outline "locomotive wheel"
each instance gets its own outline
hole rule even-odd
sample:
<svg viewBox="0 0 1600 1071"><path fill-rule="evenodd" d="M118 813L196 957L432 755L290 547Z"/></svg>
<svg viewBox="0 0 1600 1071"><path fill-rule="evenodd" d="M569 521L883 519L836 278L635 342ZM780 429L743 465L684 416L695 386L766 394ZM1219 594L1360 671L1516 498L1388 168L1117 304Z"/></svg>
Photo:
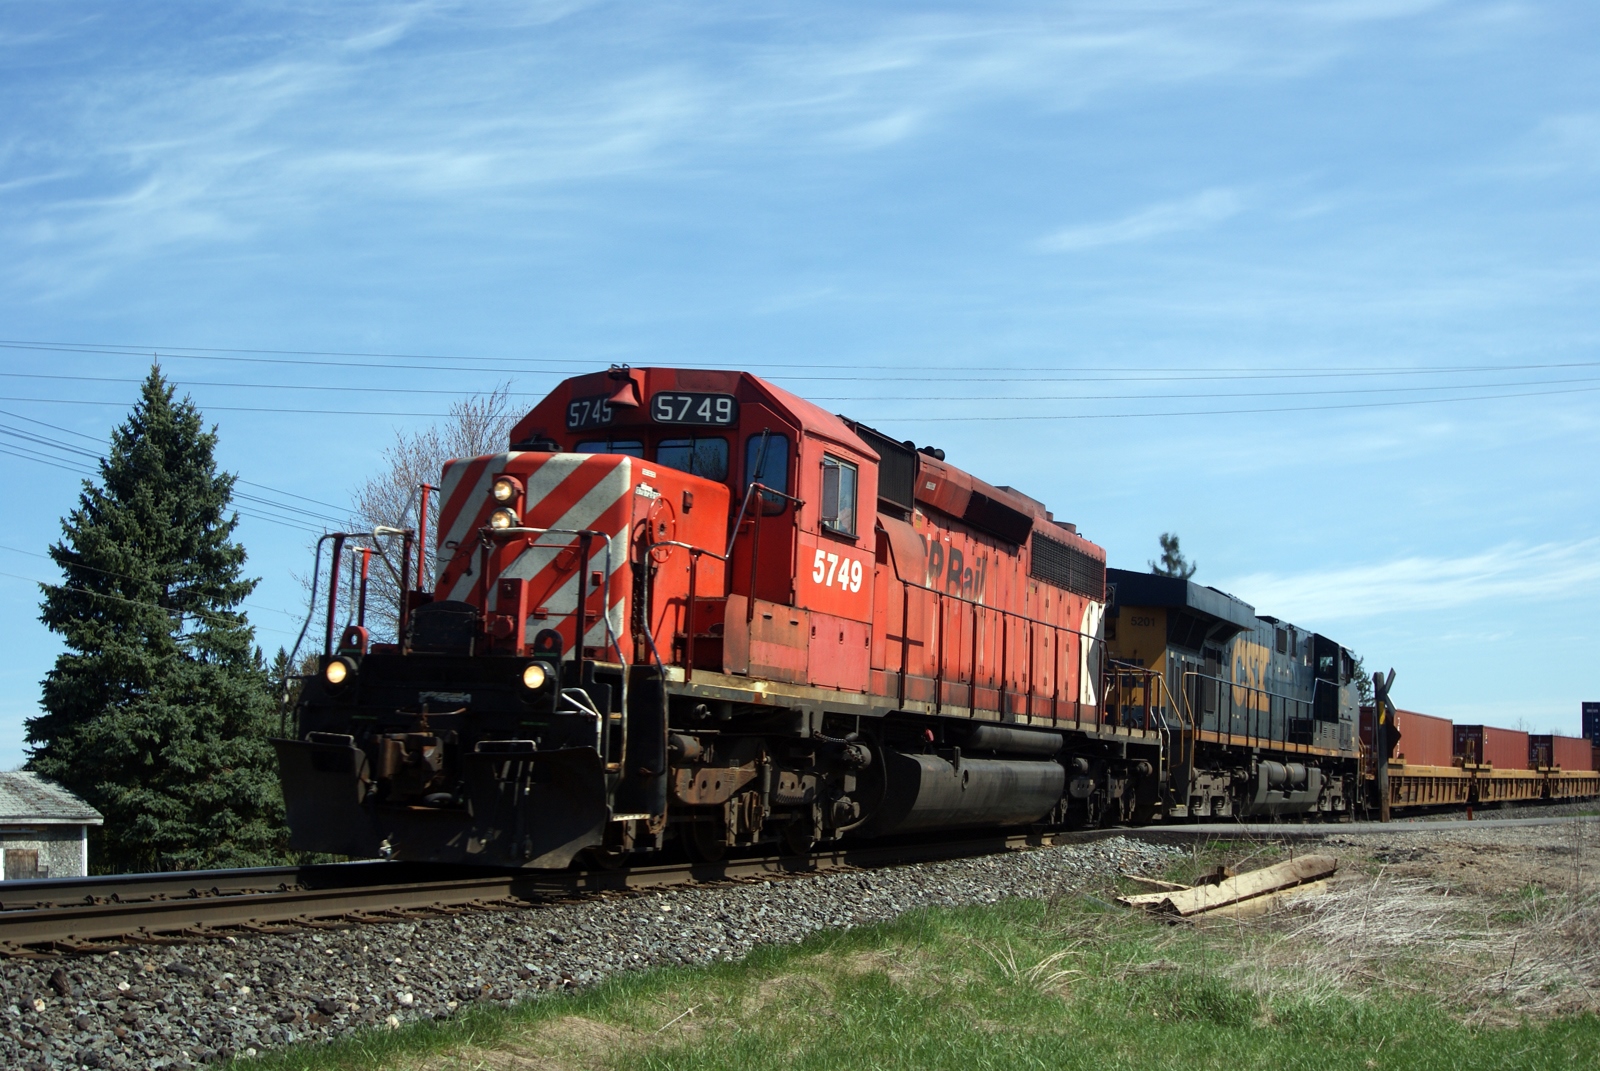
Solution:
<svg viewBox="0 0 1600 1071"><path fill-rule="evenodd" d="M597 870L608 871L620 868L627 860L629 853L619 846L596 846L584 850L583 857L585 863Z"/></svg>
<svg viewBox="0 0 1600 1071"><path fill-rule="evenodd" d="M810 814L803 814L791 820L782 830L783 845L796 857L808 857L816 844L814 821Z"/></svg>
<svg viewBox="0 0 1600 1071"><path fill-rule="evenodd" d="M704 864L719 864L726 858L727 846L723 820L718 816L707 815L695 819L689 823L683 837L685 848L692 861Z"/></svg>

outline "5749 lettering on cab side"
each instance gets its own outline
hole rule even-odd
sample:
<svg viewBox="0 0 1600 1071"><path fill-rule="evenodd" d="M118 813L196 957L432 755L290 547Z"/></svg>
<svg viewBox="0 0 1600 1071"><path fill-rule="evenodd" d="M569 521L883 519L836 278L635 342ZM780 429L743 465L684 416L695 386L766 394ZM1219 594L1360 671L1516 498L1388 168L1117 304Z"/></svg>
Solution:
<svg viewBox="0 0 1600 1071"><path fill-rule="evenodd" d="M838 554L819 547L815 551L811 574L813 582L821 586L852 592L860 591L865 570L862 562L858 559Z"/></svg>

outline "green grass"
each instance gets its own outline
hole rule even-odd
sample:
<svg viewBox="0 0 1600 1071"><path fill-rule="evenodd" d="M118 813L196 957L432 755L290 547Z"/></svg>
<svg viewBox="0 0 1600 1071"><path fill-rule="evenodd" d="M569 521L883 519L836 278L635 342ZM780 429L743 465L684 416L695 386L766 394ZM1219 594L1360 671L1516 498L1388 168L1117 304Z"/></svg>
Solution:
<svg viewBox="0 0 1600 1071"><path fill-rule="evenodd" d="M1431 999L1386 992L1356 993L1282 984L1265 995L1237 985L1231 957L1246 947L1188 927L1173 928L1081 895L1050 902L1014 901L991 907L919 911L892 924L818 936L799 946L759 949L742 963L648 972L619 978L587 992L553 997L508 1009L476 1009L450 1022L414 1025L321 1046L301 1046L238 1062L243 1067L292 1071L415 1068L533 1067L737 1071L879 1068L938 1069L1040 1068L1319 1071L1395 1069L1566 1068L1591 1066L1600 1047L1600 1019L1590 1016L1503 1028L1469 1028Z"/></svg>

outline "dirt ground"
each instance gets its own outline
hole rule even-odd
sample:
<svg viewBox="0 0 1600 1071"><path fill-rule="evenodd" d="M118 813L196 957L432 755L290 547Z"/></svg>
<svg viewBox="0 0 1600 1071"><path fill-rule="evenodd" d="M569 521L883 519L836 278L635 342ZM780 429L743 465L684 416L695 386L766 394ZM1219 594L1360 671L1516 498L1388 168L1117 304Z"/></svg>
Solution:
<svg viewBox="0 0 1600 1071"><path fill-rule="evenodd" d="M1600 822L1573 818L1551 826L1505 827L1493 822L1478 823L1471 829L1428 832L1425 826L1394 834L1370 834L1331 838L1325 843L1334 848L1346 846L1368 853L1370 859L1394 879L1423 880L1467 894L1496 897L1539 888L1550 894L1593 892L1600 877Z"/></svg>
<svg viewBox="0 0 1600 1071"><path fill-rule="evenodd" d="M1586 1012L1600 1013L1600 818L1575 816L1544 825L1408 823L1382 833L1336 834L1314 841L1229 845L1224 852L1248 869L1294 853L1334 854L1341 867L1328 892L1248 923L1212 923L1220 940L1238 942L1237 975L1259 989L1316 992L1390 990L1397 994L1431 995L1469 1021L1495 1024Z"/></svg>

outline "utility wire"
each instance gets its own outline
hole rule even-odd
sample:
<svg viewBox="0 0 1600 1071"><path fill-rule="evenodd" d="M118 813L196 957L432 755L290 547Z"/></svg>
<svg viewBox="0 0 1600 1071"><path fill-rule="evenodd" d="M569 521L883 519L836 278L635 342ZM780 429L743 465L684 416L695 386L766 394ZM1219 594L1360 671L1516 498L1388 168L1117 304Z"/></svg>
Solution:
<svg viewBox="0 0 1600 1071"><path fill-rule="evenodd" d="M823 367L814 362L787 364L757 361L750 366L772 369L798 369L810 374L831 368L850 373L866 370L891 372L888 376L794 374L772 374L768 378L790 381L843 381L898 382L935 372L947 380L990 382L1159 381L1163 378L1185 381L1215 378L1275 379L1456 374L1553 369L1600 366L1597 361L1510 364L1428 366L1407 368L1367 366L1315 371L1294 367L1222 366L1187 369L1167 367L1089 366L1069 370L1056 366L1019 366L994 370L1001 373L1028 373L1012 380L979 371L967 376L952 376L959 368L931 368L921 365L852 364ZM0 339L0 348L91 355L229 361L268 364L445 372L479 371L501 375L519 370L513 365L559 364L597 370L598 361L588 358L517 358L326 351L216 349L188 347L140 347ZM472 361L504 362L513 367L473 368L455 362ZM1111 373L1113 378L1087 380L1077 373ZM396 360L442 362L433 364L393 364L372 362ZM360 357L366 361L329 361L326 357ZM555 370L522 369L541 373L558 374ZM704 365L680 363L679 367L713 367Z"/></svg>
<svg viewBox="0 0 1600 1071"><path fill-rule="evenodd" d="M345 518L309 510L293 504L276 502L244 492L235 491L232 497L283 512L298 514L336 526L345 523ZM0 424L0 433L81 456L99 462L103 456L47 436L38 435ZM340 507L264 485L237 479L236 481L259 489L336 509ZM30 421L71 434L82 434L39 421ZM1 415L27 420L32 419L1 411ZM84 475L95 475L86 471Z"/></svg>
<svg viewBox="0 0 1600 1071"><path fill-rule="evenodd" d="M933 417L908 417L904 415L863 418L871 420L897 420L915 422L967 422L1081 420L1189 416L1202 416L1319 411L1452 403L1586 393L1600 390L1600 386L1546 391L1540 391L1452 398L1420 399L1352 403L1338 405L1284 407L1220 410L1179 410L1157 413L1087 413L1031 415Z"/></svg>
<svg viewBox="0 0 1600 1071"><path fill-rule="evenodd" d="M284 630L250 624L244 615L236 615L239 620L231 620L230 616L207 611L186 611L173 608L162 607L155 603L129 599L72 585L55 584L19 574L0 571L0 575L33 583L45 588L84 594L89 596L157 610L172 616L199 618L211 617L229 624L243 624L254 630L275 632L284 635L292 635Z"/></svg>
<svg viewBox="0 0 1600 1071"><path fill-rule="evenodd" d="M93 478L98 474L85 467L73 464L65 459L54 459L21 452L0 444L0 454L5 454L66 471L88 478ZM322 529L310 526L296 520L277 516L260 509L242 509L234 507L236 512L242 517L269 522L304 532L313 535L322 535Z"/></svg>
<svg viewBox="0 0 1600 1071"><path fill-rule="evenodd" d="M69 568L85 570L118 579L127 580L136 583L155 583L155 581L75 562ZM55 561L51 555L16 547L0 544L0 550ZM240 605L246 606L260 611L280 614L298 620L298 615L284 610L241 601Z"/></svg>
<svg viewBox="0 0 1600 1071"><path fill-rule="evenodd" d="M1435 399L1408 399L1380 402L1365 402L1337 405L1218 409L1156 410L1142 412L1096 413L1011 414L990 416L910 417L900 413L889 417L857 416L861 419L909 419L938 422L976 422L1024 420L1095 419L1143 419L1179 416L1214 416L1312 411L1412 405L1458 403L1488 400L1585 393L1598 388L1571 388L1559 390L1472 395ZM437 418L438 412L376 411L366 410L318 410L296 409L296 415L332 415L339 416ZM24 401L36 404L123 405L123 402L68 399L0 397L0 401ZM207 405L207 411L284 413L283 409L268 407L228 406ZM1150 401L1182 402L1197 395L1164 395L1160 396L1138 396ZM1431 389L1493 389L1499 385L1479 384ZM850 400L865 402L883 401L876 397ZM1258 394L1242 396L1277 397L1282 394ZM1306 392L1310 394L1341 394L1350 392ZM1092 397L1081 396L1072 400L1097 400Z"/></svg>

